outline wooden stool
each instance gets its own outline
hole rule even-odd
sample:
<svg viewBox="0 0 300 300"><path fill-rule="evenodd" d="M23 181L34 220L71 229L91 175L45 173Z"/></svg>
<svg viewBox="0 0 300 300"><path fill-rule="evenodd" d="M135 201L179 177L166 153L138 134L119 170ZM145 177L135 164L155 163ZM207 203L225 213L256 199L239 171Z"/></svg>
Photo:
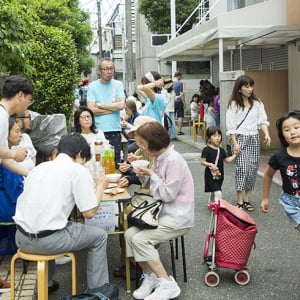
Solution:
<svg viewBox="0 0 300 300"><path fill-rule="evenodd" d="M202 125L203 135L203 139L206 143L206 122L195 122L192 127L193 131L193 138L194 144L197 140L197 126L199 131Z"/></svg>
<svg viewBox="0 0 300 300"><path fill-rule="evenodd" d="M180 238L175 238L175 256L174 253L173 240L169 240L169 241L171 252L172 270L174 279L176 280L176 271L175 262L175 258L178 259L178 239ZM180 236L181 242L182 261L183 266L184 282L188 282L187 281L186 263L185 252L184 235Z"/></svg>
<svg viewBox="0 0 300 300"><path fill-rule="evenodd" d="M51 255L46 255L26 253L18 249L17 253L12 257L11 262L11 279L10 277L11 283L11 300L15 300L15 263L16 259L20 258L24 260L31 261L37 261L37 266L38 298L40 300L48 300L48 261L65 256L69 256L72 260L72 295L76 295L76 262L74 253L70 252L62 253Z"/></svg>

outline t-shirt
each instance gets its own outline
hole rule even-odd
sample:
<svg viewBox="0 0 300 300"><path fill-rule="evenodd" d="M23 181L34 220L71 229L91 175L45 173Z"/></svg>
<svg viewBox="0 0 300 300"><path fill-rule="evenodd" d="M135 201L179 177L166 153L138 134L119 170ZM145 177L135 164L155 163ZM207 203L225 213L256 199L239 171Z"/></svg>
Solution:
<svg viewBox="0 0 300 300"><path fill-rule="evenodd" d="M0 106L0 146L4 148L8 148L8 141L9 123L8 121L9 115L7 111L6 108L1 105ZM1 157L0 159L0 164L1 162Z"/></svg>
<svg viewBox="0 0 300 300"><path fill-rule="evenodd" d="M282 149L275 152L270 158L268 163L272 169L276 170L280 170L280 172L282 179L282 188L285 193L295 196L300 198L300 157L295 157L291 156L287 153L286 149Z"/></svg>
<svg viewBox="0 0 300 300"><path fill-rule="evenodd" d="M109 103L113 103L115 100L120 98L125 99L125 97L123 85L120 81L112 79L109 83L105 84L101 83L100 80L96 80L89 85L87 96L87 102L104 103L102 104ZM104 133L107 132L121 131L120 120L120 111L116 111L109 114L103 115L95 115L95 124L97 128L102 130Z"/></svg>
<svg viewBox="0 0 300 300"><path fill-rule="evenodd" d="M175 93L176 96L179 96L182 91L183 93L183 83L180 81L174 81L173 85L173 89ZM180 101L179 97L178 99L177 97L176 101Z"/></svg>
<svg viewBox="0 0 300 300"><path fill-rule="evenodd" d="M166 108L166 98L161 94L155 94L154 101L152 102L149 97L146 97L146 103L143 110L143 114L153 118L157 120L160 123L162 123L162 117L164 112Z"/></svg>

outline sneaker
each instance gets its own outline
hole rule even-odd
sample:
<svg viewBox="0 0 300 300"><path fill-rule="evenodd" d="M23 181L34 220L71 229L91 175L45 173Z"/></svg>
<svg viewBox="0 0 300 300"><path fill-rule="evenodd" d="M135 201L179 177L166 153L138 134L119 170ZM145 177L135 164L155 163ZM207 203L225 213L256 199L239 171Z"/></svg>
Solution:
<svg viewBox="0 0 300 300"><path fill-rule="evenodd" d="M158 278L159 284L158 286L153 293L146 297L144 300L166 300L173 299L179 296L181 292L181 290L176 282L172 276L170 276L171 281L162 278Z"/></svg>
<svg viewBox="0 0 300 300"><path fill-rule="evenodd" d="M0 293L2 293L9 292L10 290L11 285L9 281L8 283L7 281L2 279L1 277L0 280Z"/></svg>
<svg viewBox="0 0 300 300"><path fill-rule="evenodd" d="M67 256L65 256L55 259L56 266L57 265L61 265L71 262L71 257Z"/></svg>
<svg viewBox="0 0 300 300"><path fill-rule="evenodd" d="M133 292L133 297L136 299L144 299L152 293L153 289L155 289L158 285L158 280L155 274L153 273L143 273L142 277L143 279L141 286Z"/></svg>

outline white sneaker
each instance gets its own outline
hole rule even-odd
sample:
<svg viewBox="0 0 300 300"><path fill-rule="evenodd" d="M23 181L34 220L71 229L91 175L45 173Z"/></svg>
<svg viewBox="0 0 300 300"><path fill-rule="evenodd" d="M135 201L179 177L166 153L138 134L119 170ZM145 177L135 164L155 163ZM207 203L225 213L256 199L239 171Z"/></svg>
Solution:
<svg viewBox="0 0 300 300"><path fill-rule="evenodd" d="M56 259L55 260L56 265L61 265L71 262L71 258L68 256L64 256Z"/></svg>
<svg viewBox="0 0 300 300"><path fill-rule="evenodd" d="M143 280L141 286L133 292L133 297L136 299L143 299L151 294L154 288L156 288L158 285L158 280L155 274L153 273L143 273Z"/></svg>
<svg viewBox="0 0 300 300"><path fill-rule="evenodd" d="M146 297L144 300L166 300L173 299L179 296L181 292L181 290L176 282L172 276L170 276L171 281L162 278L158 278L159 284L158 286L153 293Z"/></svg>

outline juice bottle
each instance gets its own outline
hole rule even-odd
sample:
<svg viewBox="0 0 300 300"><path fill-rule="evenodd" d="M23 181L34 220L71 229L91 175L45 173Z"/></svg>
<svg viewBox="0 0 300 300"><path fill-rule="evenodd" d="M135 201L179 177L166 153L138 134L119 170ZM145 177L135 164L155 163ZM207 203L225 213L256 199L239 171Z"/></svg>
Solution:
<svg viewBox="0 0 300 300"><path fill-rule="evenodd" d="M99 140L96 140L94 144L95 160L97 162L101 162L102 156L101 158L102 152L103 143Z"/></svg>
<svg viewBox="0 0 300 300"><path fill-rule="evenodd" d="M114 148L111 146L110 146L105 149L104 150L102 160L102 165L105 170L105 174L110 174L115 173L115 160L114 162L115 155Z"/></svg>

